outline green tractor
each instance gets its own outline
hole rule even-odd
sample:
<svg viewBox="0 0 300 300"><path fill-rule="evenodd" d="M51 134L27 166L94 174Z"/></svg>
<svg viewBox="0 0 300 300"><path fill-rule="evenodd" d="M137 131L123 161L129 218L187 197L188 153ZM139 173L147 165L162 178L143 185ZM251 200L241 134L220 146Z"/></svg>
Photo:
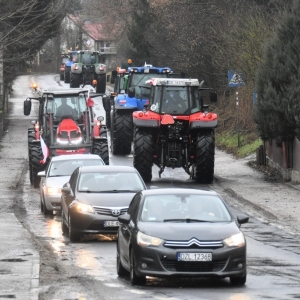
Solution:
<svg viewBox="0 0 300 300"><path fill-rule="evenodd" d="M86 85L92 85L96 89L96 93L100 93L105 94L106 88L106 65L100 63L101 59L99 51L81 50L76 53L78 54L73 54L73 59L74 63L71 65L70 80L70 88L77 88L81 86L83 87Z"/></svg>

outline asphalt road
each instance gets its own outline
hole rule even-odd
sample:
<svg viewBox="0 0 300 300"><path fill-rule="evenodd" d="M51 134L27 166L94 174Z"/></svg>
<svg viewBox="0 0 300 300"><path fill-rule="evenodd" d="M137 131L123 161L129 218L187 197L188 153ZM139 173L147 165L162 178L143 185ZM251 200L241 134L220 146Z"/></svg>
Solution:
<svg viewBox="0 0 300 300"><path fill-rule="evenodd" d="M1 159L5 152L8 172L1 174L0 186L3 195L7 200L3 206L4 211L13 210L19 220L32 236L40 255L39 299L156 299L160 300L195 299L236 300L281 299L300 299L300 238L298 234L299 223L296 217L298 207L299 191L291 188L287 196L276 189L283 183L271 182L262 174L252 170L246 165L246 161L236 161L230 156L220 151L216 151L216 182L209 186L199 185L189 179L188 175L181 169L166 169L161 178L158 177L158 169L153 166L153 180L151 184L160 187L210 188L217 191L224 197L233 213L247 213L250 217L249 223L241 226L247 238L248 268L247 284L243 287L232 287L227 279L222 280L200 279L162 279L150 278L145 287L132 287L127 279L118 278L115 266L116 257L115 236L96 235L85 237L81 243L70 243L68 238L62 236L59 213L47 218L40 211L39 190L32 187L29 182L27 154L27 130L36 111L34 106L30 117L23 117L23 101L28 96L33 96L29 86L32 76L22 76L15 84L10 103L10 114L8 128L1 150ZM58 81L58 77L54 75L43 75L34 77L41 89L60 88L68 88L68 85ZM110 165L132 165L132 155L122 156L113 156L110 152ZM100 97L95 99L95 111L97 115L105 115ZM290 208L284 210L281 202L286 199L290 200ZM274 204L268 205L267 195ZM261 191L267 191L267 193L261 199Z"/></svg>

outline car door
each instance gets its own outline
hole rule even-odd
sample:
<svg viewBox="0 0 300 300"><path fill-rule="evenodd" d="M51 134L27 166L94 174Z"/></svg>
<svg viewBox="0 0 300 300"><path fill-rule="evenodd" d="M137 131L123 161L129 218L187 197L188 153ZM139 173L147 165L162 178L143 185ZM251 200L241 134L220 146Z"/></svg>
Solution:
<svg viewBox="0 0 300 300"><path fill-rule="evenodd" d="M120 224L119 237L120 257L123 265L125 265L129 266L130 259L129 254L129 250L131 242L131 239L132 235L136 235L137 227L136 228L137 221L137 217L139 209L142 196L141 193L139 193L135 195L130 204L127 212L130 216L130 223L128 224Z"/></svg>

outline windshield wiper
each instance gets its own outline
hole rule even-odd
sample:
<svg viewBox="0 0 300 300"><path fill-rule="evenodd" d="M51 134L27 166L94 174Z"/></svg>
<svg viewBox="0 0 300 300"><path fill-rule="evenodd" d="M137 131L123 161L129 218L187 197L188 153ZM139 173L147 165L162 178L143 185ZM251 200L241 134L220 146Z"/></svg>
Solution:
<svg viewBox="0 0 300 300"><path fill-rule="evenodd" d="M52 175L50 176L47 177L58 177L69 176L71 175Z"/></svg>
<svg viewBox="0 0 300 300"><path fill-rule="evenodd" d="M187 218L185 219L165 219L164 222L184 222L188 223L193 222L210 222L211 224L211 221L197 219L193 219Z"/></svg>

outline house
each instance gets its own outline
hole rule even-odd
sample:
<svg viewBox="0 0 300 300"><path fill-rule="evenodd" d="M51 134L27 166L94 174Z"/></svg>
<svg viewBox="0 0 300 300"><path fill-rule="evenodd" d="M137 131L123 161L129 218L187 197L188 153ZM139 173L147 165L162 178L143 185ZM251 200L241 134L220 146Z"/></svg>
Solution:
<svg viewBox="0 0 300 300"><path fill-rule="evenodd" d="M62 52L67 52L67 50L71 49L99 51L101 55L102 59L102 63L106 64L107 69L114 69L117 65L116 61L117 47L112 35L105 31L103 24L99 23L95 23L85 20L81 16L67 15L63 22L63 26L67 35L65 36L65 40L62 46Z"/></svg>

